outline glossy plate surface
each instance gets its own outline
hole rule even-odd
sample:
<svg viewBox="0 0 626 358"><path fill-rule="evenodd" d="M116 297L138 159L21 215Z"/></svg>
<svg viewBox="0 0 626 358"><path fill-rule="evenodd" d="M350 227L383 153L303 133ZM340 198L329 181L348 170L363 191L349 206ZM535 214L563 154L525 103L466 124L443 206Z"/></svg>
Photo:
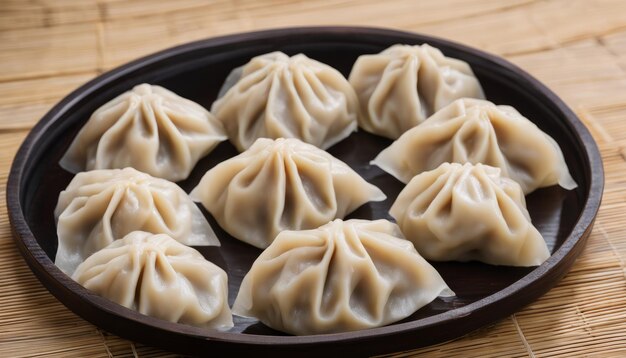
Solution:
<svg viewBox="0 0 626 358"><path fill-rule="evenodd" d="M16 242L30 267L45 286L66 306L87 320L108 331L133 340L183 353L201 354L225 352L320 355L326 352L369 355L410 349L455 338L513 313L549 290L567 272L582 249L592 227L601 199L604 179L599 152L588 131L561 100L539 82L515 66L497 57L447 41L411 33L369 28L324 27L283 29L235 35L205 40L166 50L130 63L100 76L76 90L58 104L34 127L17 154L12 167L7 188L7 204ZM296 337L284 335L253 320L235 317L235 327L226 333L170 323L144 316L90 293L61 272L54 264L57 242L53 211L60 193L73 177L59 167L58 161L79 129L94 110L114 97L140 83L158 84L209 108L229 71L245 63L254 56L277 50L291 54L302 53L333 66L347 76L356 58L361 54L376 53L396 43L420 44L425 42L439 48L447 55L467 61L483 85L488 99L498 104L512 105L556 140L562 149L578 188L570 192L555 186L541 189L527 196L527 204L534 224L546 239L552 255L542 266L530 268L497 267L479 263L433 263L458 297L437 299L405 320L385 327L348 333ZM365 219L389 218L387 211L404 185L368 162L390 144L390 140L359 131L331 148L329 152L347 163L367 180L381 188L389 196L385 202L366 204L348 217ZM222 248L198 248L203 254L228 272L231 304L236 296L241 280L260 251L227 235L204 210L221 241ZM230 143L224 142L197 165L189 179L179 183L188 193L210 167L238 153Z"/></svg>

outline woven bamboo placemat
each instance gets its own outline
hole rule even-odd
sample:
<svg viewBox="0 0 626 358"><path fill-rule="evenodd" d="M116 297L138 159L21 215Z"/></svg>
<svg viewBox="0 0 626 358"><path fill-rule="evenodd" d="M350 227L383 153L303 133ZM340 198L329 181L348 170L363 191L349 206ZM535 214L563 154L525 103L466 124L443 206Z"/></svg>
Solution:
<svg viewBox="0 0 626 358"><path fill-rule="evenodd" d="M181 43L217 35L272 27L314 25L357 25L390 27L441 36L501 55L533 74L559 94L575 111L591 130L602 152L606 173L606 188L601 209L587 247L571 271L556 288L523 310L496 324L454 341L398 355L412 355L481 357L500 356L626 356L626 133L626 0L593 1L465 0L412 1L348 0L316 1L256 0L216 1L187 0L166 2L147 0L42 0L36 1L0 0L0 187L5 190L7 176L13 156L30 127L61 97L98 74L137 57ZM5 195L0 200L0 356L121 357L169 356L167 352L130 342L102 331L73 314L44 289L26 266L12 241L6 210Z"/></svg>

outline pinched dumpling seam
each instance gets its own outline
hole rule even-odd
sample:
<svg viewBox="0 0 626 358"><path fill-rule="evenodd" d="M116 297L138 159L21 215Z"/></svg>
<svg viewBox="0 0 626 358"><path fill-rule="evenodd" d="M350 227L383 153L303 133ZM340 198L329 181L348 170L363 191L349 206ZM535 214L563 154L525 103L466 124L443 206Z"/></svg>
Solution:
<svg viewBox="0 0 626 358"><path fill-rule="evenodd" d="M73 179L65 190L60 193L55 213L57 227L58 245L55 264L69 275L88 256L133 231L138 230L167 234L186 245L219 245L217 238L200 210L182 189L175 184L160 178L155 178L131 168L120 169L98 170L79 173Z"/></svg>
<svg viewBox="0 0 626 358"><path fill-rule="evenodd" d="M550 255L546 242L532 223L526 207L524 195L519 184L508 178L501 176L500 169L480 164L471 164L445 163L435 169L415 176L400 193L390 210L391 216L395 218L406 238L414 243L418 251L427 259L438 261L465 261L476 260L496 265L521 266L533 266L542 264Z"/></svg>
<svg viewBox="0 0 626 358"><path fill-rule="evenodd" d="M395 139L411 128L423 122L426 118L456 99L466 97L485 98L481 85L466 62L444 56L438 49L425 44L420 46L394 45L378 54L360 56L355 63L349 77L349 82L354 88L359 98L361 113L359 120L359 126L371 133Z"/></svg>
<svg viewBox="0 0 626 358"><path fill-rule="evenodd" d="M227 139L222 125L208 111L198 104L181 97L163 87L146 84L141 84L115 98L95 111L80 131L61 160L60 165L71 173L76 173L87 170L132 167L157 177L173 181L186 179L199 159L207 155L220 142Z"/></svg>
<svg viewBox="0 0 626 358"><path fill-rule="evenodd" d="M496 105L486 100L466 99L459 99L436 113L421 124L409 130L380 153L372 162L405 183L409 182L414 176L426 171L434 169L444 162L473 163L481 163L500 168L503 174L519 183L526 195L538 188L558 184L569 191L577 186L570 173L562 152L557 143L533 123L510 106Z"/></svg>
<svg viewBox="0 0 626 358"><path fill-rule="evenodd" d="M381 326L405 318L437 297L453 295L441 277L415 250L412 244L403 238L397 226L385 220L369 221L356 219L344 221L338 219L316 229L301 231L282 231L270 246L257 259L244 279L233 307L233 312L238 315L257 318L272 328L298 335L342 332Z"/></svg>
<svg viewBox="0 0 626 358"><path fill-rule="evenodd" d="M234 237L257 247L266 248L280 231L286 230L309 229L317 227L336 218L342 218L368 201L383 201L386 197L382 191L362 178L347 165L326 152L311 145L294 138L273 140L260 137L251 148L237 156L219 164L207 172L190 194L193 199L200 202L215 218L222 228Z"/></svg>
<svg viewBox="0 0 626 358"><path fill-rule="evenodd" d="M154 235L146 232L135 231L95 253L78 266L71 278L86 288L121 305L143 314L173 322L208 328L226 330L233 327L232 315L228 303L228 285L226 272L206 259L197 251L178 242L165 234Z"/></svg>
<svg viewBox="0 0 626 358"><path fill-rule="evenodd" d="M247 149L259 138L298 138L321 148L326 149L340 141L357 129L358 101L353 89L340 72L327 65L309 58L302 54L290 57L281 52L273 52L253 58L248 64L232 71L223 85L218 98L213 104L212 111L224 126L232 143L241 151Z"/></svg>

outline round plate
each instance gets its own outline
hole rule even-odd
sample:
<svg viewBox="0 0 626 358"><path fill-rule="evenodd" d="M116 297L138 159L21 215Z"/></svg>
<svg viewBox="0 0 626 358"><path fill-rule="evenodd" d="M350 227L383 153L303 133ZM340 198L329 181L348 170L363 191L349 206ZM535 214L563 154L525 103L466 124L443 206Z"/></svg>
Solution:
<svg viewBox="0 0 626 358"><path fill-rule="evenodd" d="M282 29L215 38L183 45L137 60L98 77L71 93L42 118L25 140L15 158L8 181L7 198L9 213L17 244L30 267L47 289L72 311L105 330L133 340L183 353L234 353L319 355L327 352L369 355L410 349L451 339L508 316L549 290L567 272L582 249L589 234L601 200L603 185L603 173L600 155L590 134L568 107L546 87L517 67L497 57L440 39L404 32L366 28L323 27ZM302 53L335 67L347 76L358 55L378 52L396 43L420 44L426 42L439 48L447 55L468 62L483 85L487 98L495 103L512 105L556 140L562 149L571 172L579 187L571 192L555 186L538 190L527 197L528 207L534 224L545 238L552 255L543 265L531 268L497 267L479 263L433 263L457 296L452 298L437 299L403 321L383 327L347 333L304 336L289 336L273 330L253 320L235 317L235 327L226 333L167 322L142 315L95 295L74 282L54 265L57 241L53 211L60 193L73 177L58 166L58 161L79 129L99 106L137 84L145 82L161 85L209 108L229 71L247 62L254 56L278 50L291 54ZM389 218L387 210L404 185L368 162L392 141L360 131L331 148L329 152L347 163L367 180L381 188L389 196L387 201L365 205L349 216L367 219ZM203 255L228 271L231 305L243 276L261 251L227 236L208 213L204 212L221 240L222 248L200 248ZM189 179L179 183L187 192L194 187L206 170L237 153L230 143L224 142L198 164Z"/></svg>

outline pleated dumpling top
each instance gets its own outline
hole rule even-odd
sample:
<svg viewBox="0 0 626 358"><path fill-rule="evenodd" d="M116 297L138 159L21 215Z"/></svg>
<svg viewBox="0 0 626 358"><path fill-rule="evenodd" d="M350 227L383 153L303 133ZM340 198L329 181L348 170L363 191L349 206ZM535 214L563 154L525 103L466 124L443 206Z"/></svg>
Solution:
<svg viewBox="0 0 626 358"><path fill-rule="evenodd" d="M245 65L232 71L222 88L219 97L210 108L225 128L231 142L241 151L247 149L259 138L297 138L320 148L326 149L345 138L356 129L359 109L356 94L344 76L334 68L301 54L289 56L281 52L274 52L254 57Z"/></svg>
<svg viewBox="0 0 626 358"><path fill-rule="evenodd" d="M359 56L349 76L349 81L355 90L360 101L361 113L359 126L369 132L395 140L406 131L422 122L431 115L458 98L468 97L483 99L484 95L481 85L470 67L466 62L446 56L437 48L425 44L420 46L395 45L377 54Z"/></svg>
<svg viewBox="0 0 626 358"><path fill-rule="evenodd" d="M416 251L411 242L404 239L397 225L386 220L373 221L352 219L344 221L337 219L314 230L282 231L276 239L256 260L242 282L240 290L233 306L233 314L257 318L266 325L284 332L299 335L334 333L377 327L392 323L407 317L439 296L445 297L454 295L437 271Z"/></svg>
<svg viewBox="0 0 626 358"><path fill-rule="evenodd" d="M140 231L135 231L114 242L92 255L79 266L72 276L75 281L97 294L143 314L172 322L220 330L226 330L234 326L228 300L228 281L226 272L214 264L208 261L196 250L182 244L165 234L156 235Z"/></svg>
<svg viewBox="0 0 626 358"><path fill-rule="evenodd" d="M172 181L180 181L187 178L199 159L209 154L218 143L227 139L221 124L203 107L160 86L145 84L141 84L111 100L94 112L75 138L59 164L71 173L99 169L119 169L130 167L154 176Z"/></svg>
<svg viewBox="0 0 626 358"><path fill-rule="evenodd" d="M436 168L443 163L448 162L482 164L500 168L503 175L513 179L521 185L523 192L527 194L541 187L557 185L569 190L578 187L570 173L562 152L555 140L545 133L511 106L497 105L485 100L467 99L459 99L436 113L421 124L406 132L375 158L374 163L406 184L416 175Z"/></svg>
<svg viewBox="0 0 626 358"><path fill-rule="evenodd" d="M190 194L194 200L200 202L212 214L223 229L236 238L260 248L266 248L282 230L312 229L337 218L342 218L362 205L370 201L383 201L386 197L381 190L366 181L346 164L323 150L294 138L273 140L261 137L246 151L217 165L208 171Z"/></svg>

